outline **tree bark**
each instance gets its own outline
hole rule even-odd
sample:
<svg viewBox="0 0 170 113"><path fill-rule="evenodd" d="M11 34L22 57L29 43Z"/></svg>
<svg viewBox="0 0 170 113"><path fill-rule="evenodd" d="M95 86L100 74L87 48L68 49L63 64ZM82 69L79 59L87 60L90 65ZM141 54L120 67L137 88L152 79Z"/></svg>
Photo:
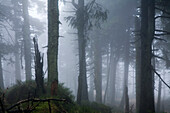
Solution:
<svg viewBox="0 0 170 113"><path fill-rule="evenodd" d="M86 54L85 50L86 46L86 41L84 32L85 28L84 11L84 0L78 0L77 18L78 27L77 25L78 34L78 41L79 57L79 70L78 85L77 102L79 104L80 104L84 101L88 101L88 96L87 85L86 68Z"/></svg>
<svg viewBox="0 0 170 113"><path fill-rule="evenodd" d="M136 113L139 113L139 109L140 95L140 80L141 72L140 68L141 64L141 58L140 60L141 55L140 52L141 44L141 40L139 36L138 36L140 29L140 24L139 19L137 16L135 19L135 32L136 30L135 38L135 42L136 56L136 68L135 66L136 70L136 74L135 72L136 78Z"/></svg>
<svg viewBox="0 0 170 113"><path fill-rule="evenodd" d="M154 26L152 18L154 18L152 7L154 10L154 0L148 0L150 1L142 0L141 3L141 68L140 66L141 70L140 85L140 89L141 95L140 93L139 109L139 113L146 113L150 112L155 113L154 100L153 83L152 68L151 64L152 52L152 48L151 48L154 32Z"/></svg>
<svg viewBox="0 0 170 113"><path fill-rule="evenodd" d="M33 38L34 43L35 57L34 59L35 63L35 79L37 87L37 91L40 96L42 94L45 93L44 84L44 79L43 64L43 57L40 53L38 48L38 44L35 38Z"/></svg>
<svg viewBox="0 0 170 113"><path fill-rule="evenodd" d="M23 0L22 3L23 11L23 15L24 21L23 26L22 30L23 28L23 32L24 46L24 54L25 62L25 66L26 80L31 80L32 75L31 66L32 60L31 49L31 45L30 30L29 18L28 5L28 0Z"/></svg>
<svg viewBox="0 0 170 113"><path fill-rule="evenodd" d="M59 13L58 4L58 0L48 0L48 49L47 53L48 67L48 85L51 86L52 86L52 83L56 81L57 83L53 90L55 90L57 93L58 81L58 47L59 31Z"/></svg>
<svg viewBox="0 0 170 113"><path fill-rule="evenodd" d="M100 41L99 39L95 39L94 44L95 44L94 53L94 71L95 75L94 80L96 92L96 102L101 103L102 103L102 56L101 52Z"/></svg>

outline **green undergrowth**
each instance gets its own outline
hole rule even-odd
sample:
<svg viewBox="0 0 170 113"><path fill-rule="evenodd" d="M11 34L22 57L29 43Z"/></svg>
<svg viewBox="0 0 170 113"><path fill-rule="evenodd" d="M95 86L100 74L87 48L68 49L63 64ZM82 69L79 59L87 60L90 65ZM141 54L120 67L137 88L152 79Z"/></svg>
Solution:
<svg viewBox="0 0 170 113"><path fill-rule="evenodd" d="M73 97L72 93L69 88L64 87L64 84L62 83L59 84L58 89L58 95L54 97L55 96L51 97L50 93L47 92L50 92L50 88L46 85L45 86L45 94L41 95L36 93L36 85L35 81L30 81L26 82L19 82L15 85L13 87L9 88L5 91L5 100L6 104L9 107L19 101L24 100L30 98L48 99L51 98L60 99L64 99L67 101L50 101L50 104L47 102L28 102L22 105L22 109L24 109L28 108L28 104L34 108L32 112L33 113L49 113L51 109L51 113L111 113L111 108L102 104L88 102L84 103L81 105L76 104L74 96ZM50 109L49 110L49 105L50 105ZM15 109L17 109L16 107Z"/></svg>
<svg viewBox="0 0 170 113"><path fill-rule="evenodd" d="M57 105L54 101L51 105L51 112L54 113L112 113L111 110L112 109L106 106L101 104L102 105L95 103L89 103L86 105L81 105L81 106L74 103L75 104L65 104L57 103ZM42 104L41 104L35 109L33 113L44 113L45 110L46 112L47 113L49 112L49 107L47 102Z"/></svg>

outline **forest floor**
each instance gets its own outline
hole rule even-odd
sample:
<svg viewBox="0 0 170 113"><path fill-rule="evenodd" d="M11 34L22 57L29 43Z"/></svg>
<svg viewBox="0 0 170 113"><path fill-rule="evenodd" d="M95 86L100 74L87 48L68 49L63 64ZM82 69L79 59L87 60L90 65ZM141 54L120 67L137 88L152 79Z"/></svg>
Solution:
<svg viewBox="0 0 170 113"><path fill-rule="evenodd" d="M48 92L50 91L48 87L45 86L46 93L44 94L38 94L36 91L36 85L35 81L31 81L27 82L19 82L15 85L14 86L3 91L1 91L0 106L0 111L3 113L29 113L76 113L121 113L121 112L117 110L103 104L99 104L94 102L84 102L84 104L80 105L77 104L74 100L75 100L73 95L69 88L64 87L64 84L59 84L58 89L58 95L56 96L51 96Z"/></svg>

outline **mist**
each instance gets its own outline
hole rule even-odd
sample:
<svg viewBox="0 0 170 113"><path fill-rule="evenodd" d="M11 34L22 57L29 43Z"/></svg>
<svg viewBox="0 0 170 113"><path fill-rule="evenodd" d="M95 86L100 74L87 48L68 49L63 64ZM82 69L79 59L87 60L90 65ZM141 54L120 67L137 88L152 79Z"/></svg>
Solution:
<svg viewBox="0 0 170 113"><path fill-rule="evenodd" d="M57 113L55 112L64 113L166 113L170 112L170 78L169 76L170 70L170 1L168 0L90 0L9 0L0 0L0 111L3 113L15 112L19 113L28 112L42 112Z"/></svg>

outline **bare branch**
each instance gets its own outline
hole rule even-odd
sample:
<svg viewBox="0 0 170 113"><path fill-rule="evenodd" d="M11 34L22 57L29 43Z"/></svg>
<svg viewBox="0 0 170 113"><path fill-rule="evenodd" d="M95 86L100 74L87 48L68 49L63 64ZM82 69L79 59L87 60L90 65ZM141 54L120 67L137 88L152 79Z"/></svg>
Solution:
<svg viewBox="0 0 170 113"><path fill-rule="evenodd" d="M75 13L77 11L64 11L62 12L69 13Z"/></svg>
<svg viewBox="0 0 170 113"><path fill-rule="evenodd" d="M36 99L30 99L22 100L13 105L9 108L6 110L8 111L21 104L24 103L31 101L34 102L42 102L55 101L63 101L63 102L67 100L65 99L38 99L34 98Z"/></svg>
<svg viewBox="0 0 170 113"><path fill-rule="evenodd" d="M76 1L74 0L72 0L72 4L77 10L78 8L78 4L74 2Z"/></svg>
<svg viewBox="0 0 170 113"><path fill-rule="evenodd" d="M153 57L158 58L162 60L166 61L166 59L157 55L154 55L153 53Z"/></svg>
<svg viewBox="0 0 170 113"><path fill-rule="evenodd" d="M157 75L162 82L170 89L170 86L164 81L159 73L152 67L153 72Z"/></svg>
<svg viewBox="0 0 170 113"><path fill-rule="evenodd" d="M170 32L168 31L156 29L155 31L159 32L163 32L169 34L170 34Z"/></svg>
<svg viewBox="0 0 170 113"><path fill-rule="evenodd" d="M156 16L155 19L161 18L165 18L170 19L170 16Z"/></svg>
<svg viewBox="0 0 170 113"><path fill-rule="evenodd" d="M11 35L9 31L5 25L1 24L0 25L2 25L4 27L8 35L13 43L14 44L15 43L12 36Z"/></svg>
<svg viewBox="0 0 170 113"><path fill-rule="evenodd" d="M155 36L161 36L170 35L170 33L164 33L160 34L155 34Z"/></svg>
<svg viewBox="0 0 170 113"><path fill-rule="evenodd" d="M154 38L154 39L162 41L167 42L167 40L161 38L155 37Z"/></svg>
<svg viewBox="0 0 170 113"><path fill-rule="evenodd" d="M166 14L169 15L170 15L170 12L169 12L164 9L160 9L162 8L155 7L155 9L161 11Z"/></svg>

